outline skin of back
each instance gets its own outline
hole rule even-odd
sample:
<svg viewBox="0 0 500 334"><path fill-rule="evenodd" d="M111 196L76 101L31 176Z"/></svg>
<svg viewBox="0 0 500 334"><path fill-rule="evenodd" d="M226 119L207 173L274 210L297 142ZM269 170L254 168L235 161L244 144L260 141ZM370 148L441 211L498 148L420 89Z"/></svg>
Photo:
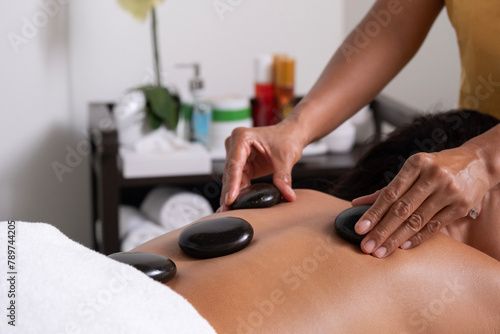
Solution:
<svg viewBox="0 0 500 334"><path fill-rule="evenodd" d="M205 260L193 259L183 254L176 242L181 229L165 234L132 250L165 255L175 262L178 270L175 278L166 284L187 299L212 325L219 333L493 333L500 333L500 263L483 253L440 233L421 246L411 250L398 250L388 259L378 259L362 253L357 246L347 243L335 234L333 224L337 214L349 207L350 203L325 194L310 190L297 190L297 200L265 209L241 210L218 213L200 220L231 216L246 219L254 227L254 238L248 247L231 255Z"/></svg>

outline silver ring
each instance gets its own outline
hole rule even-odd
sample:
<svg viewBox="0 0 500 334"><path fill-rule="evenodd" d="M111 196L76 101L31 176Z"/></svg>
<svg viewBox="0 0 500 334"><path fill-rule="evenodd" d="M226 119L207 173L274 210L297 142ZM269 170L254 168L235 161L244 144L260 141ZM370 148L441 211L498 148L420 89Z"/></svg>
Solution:
<svg viewBox="0 0 500 334"><path fill-rule="evenodd" d="M469 215L470 218L475 219L479 216L480 213L479 212L477 209L471 209L468 215Z"/></svg>

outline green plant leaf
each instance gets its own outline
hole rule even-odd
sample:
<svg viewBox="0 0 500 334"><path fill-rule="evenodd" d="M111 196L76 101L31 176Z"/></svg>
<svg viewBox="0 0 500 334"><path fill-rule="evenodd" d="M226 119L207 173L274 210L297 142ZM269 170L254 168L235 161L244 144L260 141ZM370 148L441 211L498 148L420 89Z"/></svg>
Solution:
<svg viewBox="0 0 500 334"><path fill-rule="evenodd" d="M147 15L155 5L164 2L164 0L118 0L118 2L124 9L132 14L137 20L142 21L146 19Z"/></svg>
<svg viewBox="0 0 500 334"><path fill-rule="evenodd" d="M168 129L172 130L176 128L178 122L180 107L180 102L178 98L171 95L167 88L163 87L153 86L146 86L138 88L143 91L145 95L149 109L152 114L163 122L164 122Z"/></svg>
<svg viewBox="0 0 500 334"><path fill-rule="evenodd" d="M155 130L159 128L162 124L163 123L162 120L157 117L153 114L149 114L148 118L149 122L149 126L150 126L152 130Z"/></svg>
<svg viewBox="0 0 500 334"><path fill-rule="evenodd" d="M152 130L155 130L159 128L163 122L162 119L159 118L152 113L148 107L145 107L146 117L149 125Z"/></svg>

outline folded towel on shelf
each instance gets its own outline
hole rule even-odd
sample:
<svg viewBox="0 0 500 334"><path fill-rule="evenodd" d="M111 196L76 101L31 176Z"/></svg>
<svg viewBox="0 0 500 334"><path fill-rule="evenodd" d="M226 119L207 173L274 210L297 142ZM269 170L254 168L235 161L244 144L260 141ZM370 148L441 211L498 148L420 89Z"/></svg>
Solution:
<svg viewBox="0 0 500 334"><path fill-rule="evenodd" d="M132 267L115 261L101 254L91 250L71 240L54 227L48 224L16 222L14 247L16 251L15 304L17 317L15 327L10 326L5 319L0 322L0 333L215 333L212 327L194 308L188 301L168 287L151 279ZM0 245L5 255L8 243L7 223L3 221L0 225ZM0 291L8 291L11 283L5 279L0 279ZM7 293L1 293L0 298L0 305L10 304Z"/></svg>
<svg viewBox="0 0 500 334"><path fill-rule="evenodd" d="M146 216L164 227L168 231L183 227L190 223L213 213L213 209L206 198L198 194L180 188L172 187L157 187L149 192L141 205L141 210Z"/></svg>
<svg viewBox="0 0 500 334"><path fill-rule="evenodd" d="M202 175L212 173L212 165L211 158L207 149L199 143L190 143L176 136L173 132L169 131L164 128L159 128L137 140L131 145L122 145L119 150L121 172L124 178L158 177L169 176Z"/></svg>
<svg viewBox="0 0 500 334"><path fill-rule="evenodd" d="M153 131L134 143L133 147L136 152L145 153L169 153L174 152L180 150L185 150L189 149L191 144L180 137L176 136L174 132L170 131L163 127L161 127Z"/></svg>

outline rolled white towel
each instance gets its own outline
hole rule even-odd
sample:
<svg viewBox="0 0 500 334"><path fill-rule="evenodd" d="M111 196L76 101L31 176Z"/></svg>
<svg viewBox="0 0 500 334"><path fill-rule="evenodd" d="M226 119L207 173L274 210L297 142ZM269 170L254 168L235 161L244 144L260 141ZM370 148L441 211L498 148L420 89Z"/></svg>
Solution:
<svg viewBox="0 0 500 334"><path fill-rule="evenodd" d="M157 224L149 220L135 207L126 205L120 205L118 209L119 238L122 243L122 250L127 251L153 238L166 233L166 230ZM98 243L102 244L103 241L102 236L102 222L98 219L96 222L96 238ZM127 247L134 246L128 249L124 250L124 245L126 239ZM135 236L129 237L132 233ZM137 229L137 233L133 233L136 231ZM150 236L148 240L148 236Z"/></svg>
<svg viewBox="0 0 500 334"><path fill-rule="evenodd" d="M158 223L168 231L183 227L192 222L213 213L213 209L207 199L200 195L180 188L172 187L157 187L151 191L146 197L141 206L141 211L150 219Z"/></svg>
<svg viewBox="0 0 500 334"><path fill-rule="evenodd" d="M119 237L122 241L133 231L137 229L142 226L147 225L152 222L147 219L137 208L130 206L124 205L120 205L118 214L119 216Z"/></svg>
<svg viewBox="0 0 500 334"><path fill-rule="evenodd" d="M121 243L121 251L129 251L142 244L150 240L167 233L166 229L152 222L145 220L139 226L128 233Z"/></svg>

